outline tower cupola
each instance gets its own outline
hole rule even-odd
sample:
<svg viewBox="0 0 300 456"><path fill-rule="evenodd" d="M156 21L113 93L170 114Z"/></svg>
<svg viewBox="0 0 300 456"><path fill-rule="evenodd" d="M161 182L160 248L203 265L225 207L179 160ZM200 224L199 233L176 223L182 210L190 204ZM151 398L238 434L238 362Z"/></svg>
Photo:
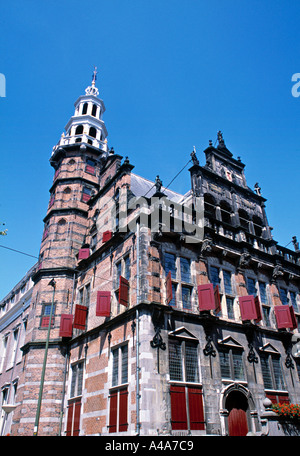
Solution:
<svg viewBox="0 0 300 456"><path fill-rule="evenodd" d="M91 85L85 89L85 94L79 97L74 104L75 108L74 114L65 126L65 133L63 133L57 145L53 149L53 154L58 147L76 143L89 144L107 153L107 130L104 122L102 119L105 108L104 102L98 97L99 91L95 84L97 76L96 66L95 68Z"/></svg>

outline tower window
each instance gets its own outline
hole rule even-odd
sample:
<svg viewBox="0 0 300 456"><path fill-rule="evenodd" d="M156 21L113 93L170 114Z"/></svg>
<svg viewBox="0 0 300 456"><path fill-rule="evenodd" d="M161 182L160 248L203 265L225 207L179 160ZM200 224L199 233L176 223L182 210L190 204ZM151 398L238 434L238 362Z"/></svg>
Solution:
<svg viewBox="0 0 300 456"><path fill-rule="evenodd" d="M97 105L95 104L93 104L92 112L92 116L96 117L97 109Z"/></svg>
<svg viewBox="0 0 300 456"><path fill-rule="evenodd" d="M88 104L89 103L85 103L83 106L82 113L83 115L87 114Z"/></svg>
<svg viewBox="0 0 300 456"><path fill-rule="evenodd" d="M76 135L84 134L83 133L83 125L79 125L76 127L75 134Z"/></svg>
<svg viewBox="0 0 300 456"><path fill-rule="evenodd" d="M92 127L90 127L89 132L89 136L96 138L96 132L97 134L96 128Z"/></svg>

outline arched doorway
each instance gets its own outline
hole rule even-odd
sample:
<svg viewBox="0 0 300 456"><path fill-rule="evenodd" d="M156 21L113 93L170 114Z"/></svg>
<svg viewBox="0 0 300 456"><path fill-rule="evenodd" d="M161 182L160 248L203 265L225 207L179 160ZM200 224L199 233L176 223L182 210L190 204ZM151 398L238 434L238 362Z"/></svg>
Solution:
<svg viewBox="0 0 300 456"><path fill-rule="evenodd" d="M248 405L248 401L245 395L239 391L235 390L229 393L226 399L225 406L229 413L228 418L228 430L229 436L246 436L248 432L247 413Z"/></svg>

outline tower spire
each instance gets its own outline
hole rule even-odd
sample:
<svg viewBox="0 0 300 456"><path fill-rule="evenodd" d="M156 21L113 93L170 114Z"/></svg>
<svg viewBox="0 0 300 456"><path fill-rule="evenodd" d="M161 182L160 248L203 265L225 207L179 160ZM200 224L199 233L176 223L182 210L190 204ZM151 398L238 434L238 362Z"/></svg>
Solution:
<svg viewBox="0 0 300 456"><path fill-rule="evenodd" d="M92 86L95 86L95 82L97 78L97 68L98 67L94 66L94 69L92 77Z"/></svg>

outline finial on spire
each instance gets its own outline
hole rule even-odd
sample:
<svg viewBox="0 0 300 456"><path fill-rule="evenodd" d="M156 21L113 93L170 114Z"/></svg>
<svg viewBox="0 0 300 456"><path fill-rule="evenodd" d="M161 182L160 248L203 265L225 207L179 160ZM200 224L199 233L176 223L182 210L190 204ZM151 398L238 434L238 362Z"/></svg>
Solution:
<svg viewBox="0 0 300 456"><path fill-rule="evenodd" d="M86 95L92 95L97 96L99 94L99 90L95 87L95 82L97 78L97 68L98 67L94 66L94 69L92 77L92 82L91 86L88 86L85 91Z"/></svg>
<svg viewBox="0 0 300 456"><path fill-rule="evenodd" d="M97 78L97 68L95 65L94 68L92 79L92 84L94 87L95 83L95 82Z"/></svg>

